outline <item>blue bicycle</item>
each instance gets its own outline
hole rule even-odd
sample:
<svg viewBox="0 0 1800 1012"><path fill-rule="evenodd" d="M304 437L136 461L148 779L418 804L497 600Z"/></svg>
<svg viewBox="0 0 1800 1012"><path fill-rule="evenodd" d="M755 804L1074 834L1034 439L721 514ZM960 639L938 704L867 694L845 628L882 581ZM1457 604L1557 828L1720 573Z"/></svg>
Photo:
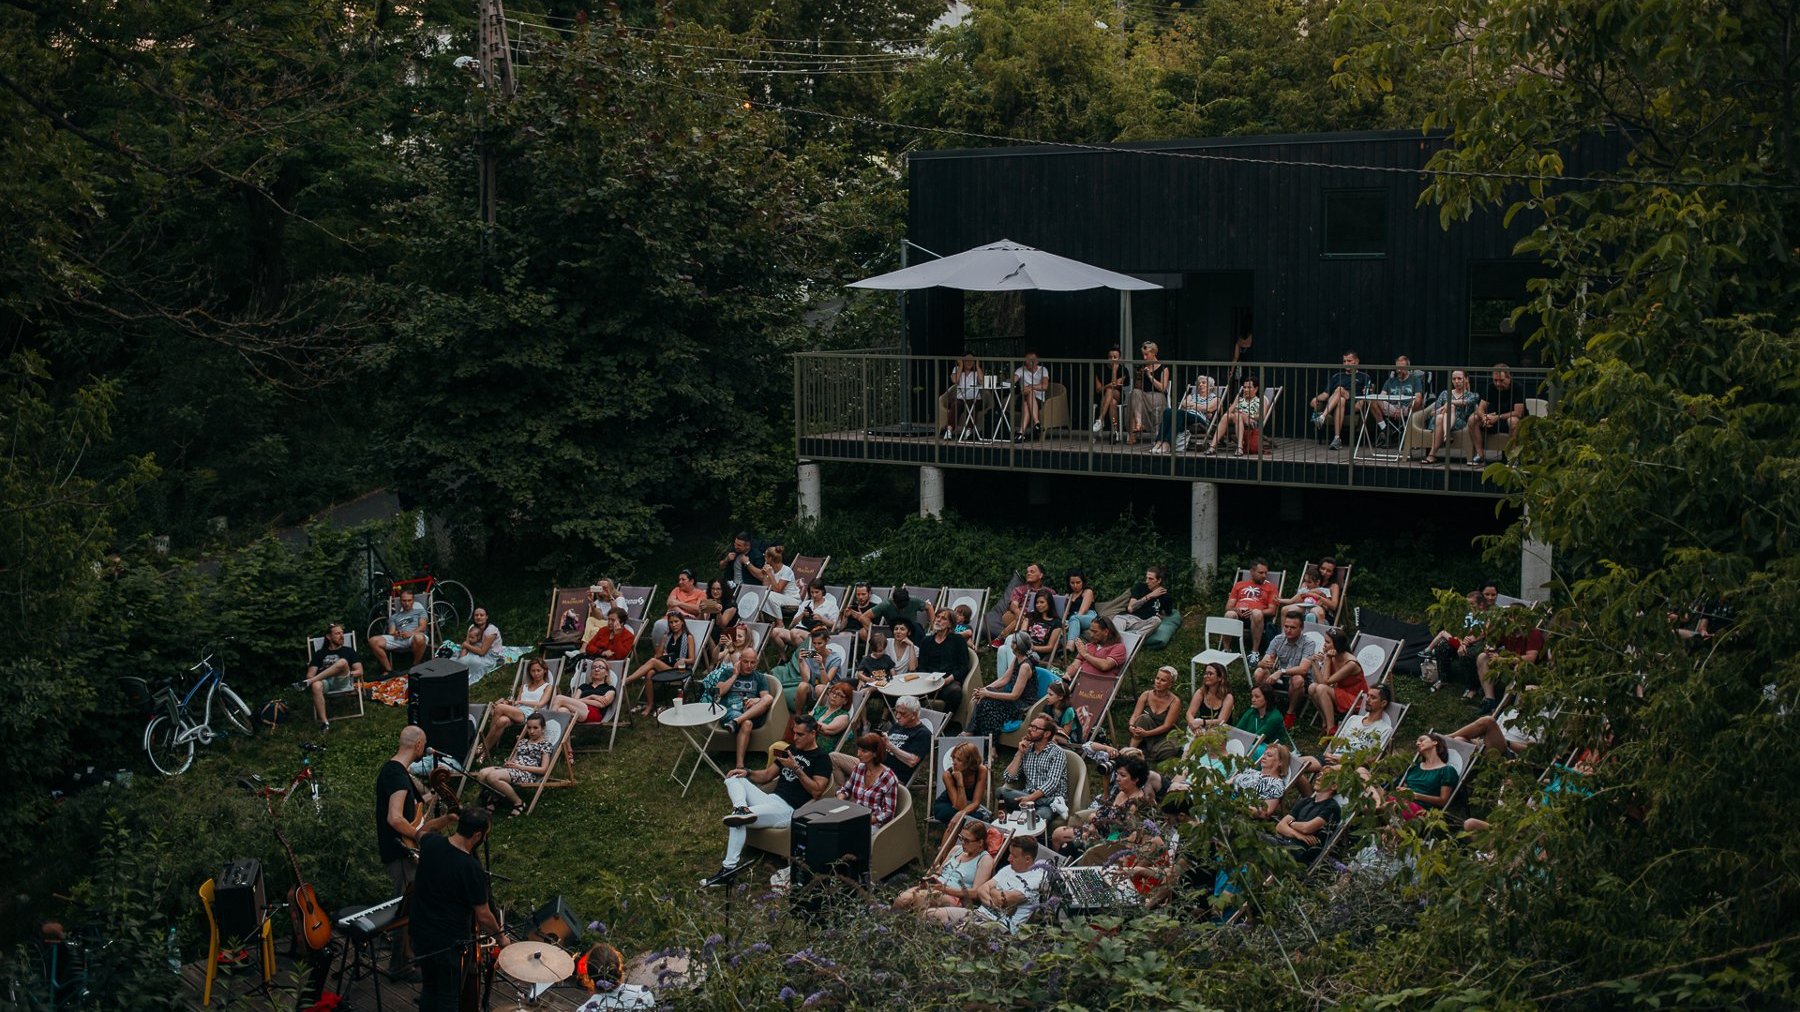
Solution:
<svg viewBox="0 0 1800 1012"><path fill-rule="evenodd" d="M155 715L149 720L144 733L144 748L153 766L166 776L180 775L191 766L196 744L209 745L221 732L212 726L215 700L227 722L239 733L248 736L254 733L255 723L251 708L225 683L223 669L213 665L213 656L209 655L189 670L201 674L184 695L177 696L174 687L166 684L153 695ZM204 692L203 706L196 699Z"/></svg>

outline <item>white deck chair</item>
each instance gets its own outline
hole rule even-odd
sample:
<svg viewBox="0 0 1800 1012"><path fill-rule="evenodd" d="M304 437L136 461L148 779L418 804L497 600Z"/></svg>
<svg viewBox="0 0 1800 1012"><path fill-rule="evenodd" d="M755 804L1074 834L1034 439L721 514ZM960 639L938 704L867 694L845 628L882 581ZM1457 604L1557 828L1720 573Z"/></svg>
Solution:
<svg viewBox="0 0 1800 1012"><path fill-rule="evenodd" d="M347 675L326 680L325 697L327 719L331 717L330 705L332 700L353 697L357 705L354 713L347 712L337 719L351 719L366 716L366 711L363 687L353 675ZM324 636L313 636L306 641L306 665L310 668L312 656L324 646ZM357 635L355 631L346 629L344 645L361 656L361 651L357 649Z"/></svg>
<svg viewBox="0 0 1800 1012"><path fill-rule="evenodd" d="M980 805L992 813L994 792L993 745L990 736L939 736L934 739L932 745L931 767L933 774L926 791L925 804L928 823L930 819L929 809L938 795L946 791L946 775L950 765L952 751L961 744L968 743L974 745L981 754L981 762L990 769L985 797L980 800Z"/></svg>
<svg viewBox="0 0 1800 1012"><path fill-rule="evenodd" d="M1244 643L1246 633L1243 620L1209 616L1206 620L1201 651L1190 658L1190 697L1199 684L1199 672L1210 663L1218 663L1226 667L1228 676L1229 663L1236 661L1241 665L1248 681L1252 681ZM1230 638L1238 648L1234 651L1224 649L1222 645L1215 645L1215 639L1221 644L1224 639Z"/></svg>
<svg viewBox="0 0 1800 1012"><path fill-rule="evenodd" d="M621 599L625 604L627 618L639 622L643 621L652 602L656 600L656 593L660 587L656 585L648 586L621 586L617 588Z"/></svg>
<svg viewBox="0 0 1800 1012"><path fill-rule="evenodd" d="M1388 719L1386 729L1382 732L1378 746L1378 754L1385 754L1395 738L1406 713L1410 708L1410 704L1390 702L1388 706ZM1340 728L1352 718L1360 718L1367 710L1367 693L1359 693L1350 711L1345 714L1339 724ZM1342 755L1341 747L1335 745L1326 751L1332 755Z"/></svg>
<svg viewBox="0 0 1800 1012"><path fill-rule="evenodd" d="M966 604L970 606L972 617L972 627L975 631L975 641L978 646L986 642L984 635L987 609L989 605L989 591L985 588L958 588L950 587L943 590L941 607L953 609L959 604Z"/></svg>
<svg viewBox="0 0 1800 1012"><path fill-rule="evenodd" d="M1193 423L1183 414L1180 406L1196 393L1199 376L1185 387L1180 398L1171 404L1180 420L1178 428L1172 428L1171 436L1179 447L1175 452L1184 452L1188 448L1202 446L1208 442L1214 428L1223 414L1229 400L1217 384L1213 384L1211 388L1218 401L1219 407L1215 408L1210 415L1203 415L1200 423Z"/></svg>
<svg viewBox="0 0 1800 1012"><path fill-rule="evenodd" d="M759 665L760 664L763 652L767 645L772 627L771 623L759 621L746 621L740 618L740 620L750 631L753 648L756 652Z"/></svg>
<svg viewBox="0 0 1800 1012"><path fill-rule="evenodd" d="M621 718L628 708L625 704L623 686L627 663L624 659L605 662L607 674L606 679L613 689L615 696L613 704L604 712L600 723L579 722L572 724L569 732L572 740L574 735L583 727L606 727L609 731L608 752L612 750ZM565 694L574 697L580 687L587 682L593 665L602 662L589 658L580 657L565 665L568 675Z"/></svg>
<svg viewBox="0 0 1800 1012"><path fill-rule="evenodd" d="M1248 759L1262 742L1262 736L1256 735L1233 725L1225 725L1226 738L1225 753L1232 756L1239 756Z"/></svg>
<svg viewBox="0 0 1800 1012"><path fill-rule="evenodd" d="M866 708L874 690L867 687L854 689L849 712L849 720L844 731L833 750L833 754L849 756L854 760L856 750L855 742L866 719Z"/></svg>
<svg viewBox="0 0 1800 1012"><path fill-rule="evenodd" d="M762 608L767 595L767 589L760 585L751 585L747 584L739 589L736 605L741 622L762 615Z"/></svg>
<svg viewBox="0 0 1800 1012"><path fill-rule="evenodd" d="M1351 651L1361 664L1365 680L1371 686L1385 684L1401 652L1403 645L1401 641L1359 632L1351 644Z"/></svg>
<svg viewBox="0 0 1800 1012"><path fill-rule="evenodd" d="M912 599L925 602L935 609L940 605L948 588L940 587L927 587L913 585L896 585L894 589L898 589L902 586L908 591Z"/></svg>
<svg viewBox="0 0 1800 1012"><path fill-rule="evenodd" d="M1267 577L1269 581L1274 583L1277 589L1276 598L1285 597L1285 580L1287 575L1285 570L1278 571L1270 569ZM1234 578L1234 582L1246 580L1250 578L1250 571L1246 569L1238 569Z"/></svg>

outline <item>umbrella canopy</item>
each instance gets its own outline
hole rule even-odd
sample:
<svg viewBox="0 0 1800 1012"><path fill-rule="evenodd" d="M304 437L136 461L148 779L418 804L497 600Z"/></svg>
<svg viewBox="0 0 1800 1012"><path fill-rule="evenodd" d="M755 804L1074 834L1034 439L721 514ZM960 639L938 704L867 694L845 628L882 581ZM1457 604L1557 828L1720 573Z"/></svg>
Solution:
<svg viewBox="0 0 1800 1012"><path fill-rule="evenodd" d="M892 290L913 290L941 286L970 291L999 291L1026 290L1070 291L1106 288L1128 291L1159 289L1159 285L1030 247L1006 239L935 260L852 283L850 287Z"/></svg>

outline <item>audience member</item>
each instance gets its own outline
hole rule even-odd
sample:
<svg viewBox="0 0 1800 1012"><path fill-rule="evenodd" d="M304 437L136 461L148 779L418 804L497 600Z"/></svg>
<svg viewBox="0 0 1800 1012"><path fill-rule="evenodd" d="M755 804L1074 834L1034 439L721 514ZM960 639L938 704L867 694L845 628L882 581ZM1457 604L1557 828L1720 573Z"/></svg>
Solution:
<svg viewBox="0 0 1800 1012"><path fill-rule="evenodd" d="M894 659L894 672L900 674L912 673L919 669L919 650L913 635L913 627L905 622L892 626L893 636L890 652Z"/></svg>
<svg viewBox="0 0 1800 1012"><path fill-rule="evenodd" d="M975 625L976 619L970 606L966 603L957 603L952 610L952 632L963 639L972 649L975 644Z"/></svg>
<svg viewBox="0 0 1800 1012"><path fill-rule="evenodd" d="M1437 453L1455 431L1460 431L1467 426L1479 402L1479 396L1470 389L1466 373L1462 369L1451 372L1450 388L1441 392L1428 409L1425 426L1432 435L1430 447L1422 462L1428 465L1437 463Z"/></svg>
<svg viewBox="0 0 1800 1012"><path fill-rule="evenodd" d="M635 649L635 637L625 624L625 613L623 608L613 608L608 611L602 628L584 644L583 652L589 657L604 662L628 660Z"/></svg>
<svg viewBox="0 0 1800 1012"><path fill-rule="evenodd" d="M1076 707L1072 704L1069 683L1059 679L1052 682L1046 691L1044 713L1054 722L1053 741L1060 746L1071 747L1079 745L1084 738Z"/></svg>
<svg viewBox="0 0 1800 1012"><path fill-rule="evenodd" d="M1032 610L1023 620L1022 627L1003 642L996 650L996 670L1004 672L1011 666L1020 635L1024 635L1029 646L1029 655L1033 663L1047 666L1062 643L1063 628L1056 612L1054 596L1047 594L1039 594L1033 599Z"/></svg>
<svg viewBox="0 0 1800 1012"><path fill-rule="evenodd" d="M824 795L830 784L832 768L828 755L818 745L816 723L809 713L795 717L793 748L777 751L768 767L752 772L740 766L725 774L724 785L734 809L721 820L729 827L727 852L718 872L702 881L706 886L726 885L737 870L750 827L781 828L790 824L794 810ZM762 788L773 783L773 793Z"/></svg>
<svg viewBox="0 0 1800 1012"><path fill-rule="evenodd" d="M1328 741L1315 765L1326 768L1338 767L1346 755L1383 747L1396 729L1391 708L1393 697L1391 688L1386 685L1377 685L1369 688L1365 695L1364 709L1339 725L1334 741Z"/></svg>
<svg viewBox="0 0 1800 1012"><path fill-rule="evenodd" d="M673 671L685 673L694 670L698 646L687 629L686 620L679 612L671 611L664 616L663 623L667 631L653 655L627 678L625 687L628 696L631 684L643 680L644 688L641 704L632 711L644 715L650 715L654 694L654 674Z"/></svg>
<svg viewBox="0 0 1800 1012"><path fill-rule="evenodd" d="M992 684L975 690L976 705L966 734L978 736L999 735L1006 729L1006 725L1022 720L1025 708L1035 698L1036 668L1030 636L1024 632L1014 633L1010 644L1009 661Z"/></svg>
<svg viewBox="0 0 1800 1012"><path fill-rule="evenodd" d="M1484 439L1491 434L1509 434L1515 431L1520 421L1525 417L1527 406L1521 392L1514 383L1509 367L1502 362L1493 367L1490 384L1483 392L1472 416L1471 433L1475 452L1468 463L1472 466L1483 466L1487 461L1484 451Z"/></svg>
<svg viewBox="0 0 1800 1012"><path fill-rule="evenodd" d="M761 612L773 623L783 622L783 608L799 608L801 604L793 570L783 562L783 549L777 545L766 550L762 567L750 566L753 577L767 589Z"/></svg>
<svg viewBox="0 0 1800 1012"><path fill-rule="evenodd" d="M953 368L951 376L951 384L955 409L951 427L947 427L942 435L944 439L960 438L971 435L980 440L984 375L973 353L965 352Z"/></svg>
<svg viewBox="0 0 1800 1012"><path fill-rule="evenodd" d="M555 745L548 740L546 718L542 712L532 712L524 721L522 732L509 759L500 765L479 769L473 774L477 781L505 798L512 805L511 816L525 815L526 805L517 788L536 784L546 777L554 761Z"/></svg>
<svg viewBox="0 0 1800 1012"><path fill-rule="evenodd" d="M1020 423L1014 442L1023 442L1028 434L1042 438L1042 408L1050 386L1048 369L1040 365L1036 351L1027 351L1023 365L1015 370L1013 377L1016 399L1020 407Z"/></svg>
<svg viewBox="0 0 1800 1012"><path fill-rule="evenodd" d="M739 615L735 603L737 595L736 587L719 578L713 578L705 587L705 596L700 605L701 618L712 619L711 644L724 643L739 623Z"/></svg>
<svg viewBox="0 0 1800 1012"><path fill-rule="evenodd" d="M1134 585L1123 613L1114 619L1115 628L1121 633L1139 631L1149 635L1172 610L1172 598L1165 584L1167 571L1165 566L1153 565L1146 570L1143 581Z"/></svg>
<svg viewBox="0 0 1800 1012"><path fill-rule="evenodd" d="M1188 727L1192 733L1200 734L1231 723L1235 700L1229 687L1227 669L1216 661L1207 663L1202 673L1201 684L1192 697L1186 714Z"/></svg>
<svg viewBox="0 0 1800 1012"><path fill-rule="evenodd" d="M1161 454L1186 450L1190 439L1190 430L1196 426L1205 427L1217 413L1223 401L1223 393L1207 375L1199 375L1184 395L1180 404L1164 413L1156 442L1149 452Z"/></svg>
<svg viewBox="0 0 1800 1012"><path fill-rule="evenodd" d="M852 678L857 685L867 685L873 682L886 680L896 672L896 661L887 651L887 638L881 631L871 631L868 641L868 652L857 662Z"/></svg>
<svg viewBox="0 0 1800 1012"><path fill-rule="evenodd" d="M385 674L391 674L393 667L388 651L409 650L414 665L422 661L429 646L426 630L430 623L425 606L417 601L411 589L403 589L398 596L398 600L390 604L386 634L371 637L370 646Z"/></svg>
<svg viewBox="0 0 1800 1012"><path fill-rule="evenodd" d="M1065 577L1068 588L1064 617L1068 621L1064 642L1072 644L1083 636L1091 623L1098 615L1095 591L1089 586L1083 570L1070 570Z"/></svg>
<svg viewBox="0 0 1800 1012"><path fill-rule="evenodd" d="M806 709L814 693L845 676L845 656L830 647L828 627L821 623L811 627L809 643L797 654L795 667L799 680L796 686L795 707L799 712Z"/></svg>
<svg viewBox="0 0 1800 1012"><path fill-rule="evenodd" d="M1517 707L1496 715L1482 714L1470 723L1450 733L1449 737L1481 745L1499 752L1504 756L1511 757L1518 755L1535 743L1541 735L1540 731L1527 729L1519 718ZM1548 714L1540 714L1536 724L1548 723Z"/></svg>
<svg viewBox="0 0 1800 1012"><path fill-rule="evenodd" d="M1342 358L1342 369L1329 377L1325 390L1311 398L1312 421L1315 428L1322 430L1328 420L1332 428L1331 450L1341 450L1343 423L1347 414L1351 414L1356 397L1369 391L1374 386L1371 377L1360 369L1360 357L1356 351L1346 351Z"/></svg>
<svg viewBox="0 0 1800 1012"><path fill-rule="evenodd" d="M805 598L799 607L791 626L786 628L776 627L770 631L771 641L778 645L784 658L794 650L803 646L817 629L822 628L828 634L836 626L839 615L839 606L837 601L828 595L822 583L816 581L807 588Z"/></svg>
<svg viewBox="0 0 1800 1012"><path fill-rule="evenodd" d="M990 645L997 648L1001 645L1005 637L1016 631L1023 616L1031 612L1033 602L1039 594L1054 596L1055 590L1046 581L1044 571L1038 563L1032 562L1025 566L1023 583L1010 589L1007 605L1003 615L1002 635L994 639Z"/></svg>
<svg viewBox="0 0 1800 1012"><path fill-rule="evenodd" d="M495 746L507 727L521 724L532 714L551 705L556 697L555 686L548 678L548 664L543 657L534 657L526 662L523 682L514 697L497 700L491 704L491 721L477 756L493 754Z"/></svg>
<svg viewBox="0 0 1800 1012"><path fill-rule="evenodd" d="M932 821L948 825L960 814L967 820L987 820L992 817L984 805L990 789L990 768L982 759L980 751L972 742L961 742L951 750L949 768L943 772L944 789L938 793L933 802L930 815Z"/></svg>
<svg viewBox="0 0 1800 1012"><path fill-rule="evenodd" d="M914 640L922 639L932 628L935 609L930 602L913 597L905 586L896 587L888 599L877 604L874 611L876 621L887 624L896 629L903 625L908 626Z"/></svg>
<svg viewBox="0 0 1800 1012"><path fill-rule="evenodd" d="M758 582L753 570L754 564L765 557L767 549L774 546L754 537L751 533L745 531L737 533L721 558L719 564L720 576L735 587L744 587L747 583Z"/></svg>
<svg viewBox="0 0 1800 1012"><path fill-rule="evenodd" d="M1247 577L1235 582L1228 593L1225 617L1245 621L1249 631L1249 638L1245 644L1252 665L1258 662L1266 622L1275 616L1278 605L1279 591L1275 584L1268 579L1269 567L1263 559L1252 560Z"/></svg>
<svg viewBox="0 0 1800 1012"><path fill-rule="evenodd" d="M1335 798L1335 789L1328 778L1321 776L1313 786L1312 793L1295 804L1289 814L1282 817L1276 825L1276 833L1279 840L1301 865L1309 865L1317 858L1341 819L1340 807Z"/></svg>
<svg viewBox="0 0 1800 1012"><path fill-rule="evenodd" d="M996 862L987 850L988 825L972 817L964 820L957 829L957 844L923 880L921 884L904 890L895 900L894 909L923 911L940 907L960 907L972 902L976 887L986 882L992 876Z"/></svg>
<svg viewBox="0 0 1800 1012"><path fill-rule="evenodd" d="M1296 713L1306 698L1308 679L1318 673L1319 651L1303 632L1303 622L1298 609L1289 608L1282 614L1281 633L1273 638L1266 653L1257 662L1252 675L1255 684L1277 691L1285 688L1288 694L1288 706L1284 724L1289 728L1294 726Z"/></svg>
<svg viewBox="0 0 1800 1012"><path fill-rule="evenodd" d="M903 696L893 703L892 717L884 732L888 740L888 749L883 761L893 770L903 785L909 783L919 764L929 755L933 733L922 721L919 702L916 697Z"/></svg>
<svg viewBox="0 0 1800 1012"><path fill-rule="evenodd" d="M1254 378L1248 377L1243 380L1237 396L1215 426L1206 453L1215 453L1221 440L1229 435L1235 443L1235 454L1241 456L1247 451L1260 452L1260 427L1264 411L1263 400L1259 392L1259 382Z"/></svg>
<svg viewBox="0 0 1800 1012"><path fill-rule="evenodd" d="M887 740L882 735L871 732L856 738L856 767L837 792L838 798L855 802L870 809L873 827L878 828L891 821L896 814L898 793L902 788L895 774L885 763Z"/></svg>
<svg viewBox="0 0 1800 1012"><path fill-rule="evenodd" d="M1158 762L1181 755L1182 743L1170 740L1169 736L1182 720L1181 701L1174 691L1177 674L1175 667L1165 665L1157 669L1152 687L1139 695L1128 723L1129 747L1140 751L1150 763ZM1122 750L1091 742L1087 747L1100 755L1115 756Z"/></svg>
<svg viewBox="0 0 1800 1012"><path fill-rule="evenodd" d="M926 915L947 924L957 924L968 918L1001 926L1012 933L1029 918L1039 904L1045 872L1038 864L1038 842L1030 837L1016 834L1008 844L1008 862L996 870L990 879L975 888L971 897L974 907L934 907L926 911Z"/></svg>
<svg viewBox="0 0 1800 1012"><path fill-rule="evenodd" d="M1510 667L1514 677L1519 677L1521 667L1535 664L1540 660L1545 646L1545 637L1542 630L1534 626L1519 632L1501 635L1497 644L1490 638L1477 656L1475 662L1477 678L1483 698L1480 709L1484 713L1490 713L1497 704L1495 680L1493 676L1495 662L1502 662L1502 668Z"/></svg>
<svg viewBox="0 0 1800 1012"><path fill-rule="evenodd" d="M756 656L753 650L740 650L735 657L720 664L702 679L702 693L712 697L724 711L718 722L720 727L735 740L737 766L745 765L749 740L754 730L764 725L775 700L767 681L756 669ZM800 716L795 718L796 724L801 717L811 720L811 715L799 707Z"/></svg>
<svg viewBox="0 0 1800 1012"><path fill-rule="evenodd" d="M702 618L702 604L706 599L706 590L698 585L691 570L683 569L678 572L675 586L666 597L666 613L677 613L685 620ZM652 633L652 643L661 643L666 633L668 622L666 617L653 624Z"/></svg>
<svg viewBox="0 0 1800 1012"><path fill-rule="evenodd" d="M481 607L475 607L471 623L459 648L455 659L466 667L470 684L474 684L504 661L503 646L500 630L490 622L487 610Z"/></svg>
<svg viewBox="0 0 1800 1012"><path fill-rule="evenodd" d="M1420 806L1442 808L1448 805L1460 778L1455 768L1449 763L1450 749L1443 736L1432 731L1419 736L1415 742L1417 758L1404 775L1402 783L1412 794L1411 802L1402 806L1404 816L1410 819L1421 812Z"/></svg>
<svg viewBox="0 0 1800 1012"><path fill-rule="evenodd" d="M1287 787L1286 774L1290 755L1289 746L1281 742L1270 742L1263 747L1254 768L1244 770L1231 777L1230 784L1235 788L1253 796L1255 800L1251 814L1258 819L1273 819Z"/></svg>
<svg viewBox="0 0 1800 1012"><path fill-rule="evenodd" d="M1110 619L1099 617L1090 624L1086 641L1076 641L1075 647L1076 659L1065 669L1064 679L1072 686L1080 674L1103 674L1117 672L1126 661L1126 649Z"/></svg>
<svg viewBox="0 0 1800 1012"><path fill-rule="evenodd" d="M818 723L820 747L828 753L835 751L851 723L851 708L853 704L853 689L850 682L834 682L822 693L822 697L812 711L812 715Z"/></svg>
<svg viewBox="0 0 1800 1012"><path fill-rule="evenodd" d="M1390 400L1368 402L1368 412L1374 423L1374 435L1377 440L1387 439L1390 430L1403 435L1407 419L1424 405L1424 375L1412 370L1408 356L1400 355L1395 359L1395 368L1382 384L1381 393Z"/></svg>
<svg viewBox="0 0 1800 1012"><path fill-rule="evenodd" d="M1128 401L1130 408L1131 422L1128 444L1136 444L1141 433L1154 430L1168 405L1168 392L1171 382L1170 367L1158 360L1158 345L1154 342L1146 341L1139 347L1144 360L1135 369L1133 385Z"/></svg>
<svg viewBox="0 0 1800 1012"><path fill-rule="evenodd" d="M1089 846L1105 841L1115 841L1131 832L1146 810L1153 810L1155 802L1149 788L1151 773L1145 759L1136 755L1123 755L1113 763L1108 788L1079 825L1063 825L1051 831L1052 848L1070 857L1076 857Z"/></svg>
<svg viewBox="0 0 1800 1012"><path fill-rule="evenodd" d="M1108 348L1106 361L1099 366L1095 380L1097 410L1095 419L1091 427L1094 434L1109 430L1117 432L1122 425L1118 415L1120 407L1128 395L1131 379L1131 370L1122 362L1120 350L1116 347Z"/></svg>
<svg viewBox="0 0 1800 1012"><path fill-rule="evenodd" d="M1349 637L1340 629L1333 628L1327 634L1323 654L1312 684L1306 691L1325 722L1324 737L1336 736L1338 715L1348 712L1368 687L1361 663L1351 651Z"/></svg>
<svg viewBox="0 0 1800 1012"><path fill-rule="evenodd" d="M1259 685L1252 688L1248 698L1248 706L1235 722L1236 727L1262 739L1264 743L1289 740L1282 715L1274 706L1268 687Z"/></svg>
<svg viewBox="0 0 1800 1012"><path fill-rule="evenodd" d="M970 647L967 640L952 631L950 612L940 609L935 615L933 628L930 636L918 645L918 667L919 671L941 673L946 677L943 686L936 694L948 712L954 712L961 700L964 691L963 682L970 670Z"/></svg>
<svg viewBox="0 0 1800 1012"><path fill-rule="evenodd" d="M1013 808L1036 807L1039 820L1047 821L1058 802L1064 802L1067 788L1066 752L1053 744L1055 726L1049 716L1040 713L1028 723L1025 736L1005 772L1007 784L1020 783L1021 787L1005 786L1000 789L1000 797Z"/></svg>
<svg viewBox="0 0 1800 1012"><path fill-rule="evenodd" d="M1304 567L1295 593L1292 597L1279 598L1278 602L1284 609L1291 606L1300 608L1306 616L1310 616L1316 623L1327 624L1335 617L1340 597L1338 568L1334 557L1326 556L1314 567Z"/></svg>
<svg viewBox="0 0 1800 1012"><path fill-rule="evenodd" d="M551 701L551 708L570 713L575 723L601 723L605 721L614 704L619 701L619 696L609 677L608 665L606 661L585 659L577 662L586 666L586 677L573 686L573 695L556 694Z"/></svg>
<svg viewBox="0 0 1800 1012"><path fill-rule="evenodd" d="M363 667L356 649L346 644L345 632L342 623L329 624L320 647L313 651L303 679L295 683L294 688L311 696L315 716L324 730L330 729L326 704L326 689L335 687L328 683L341 679L350 679L352 685L359 683L363 675Z"/></svg>
<svg viewBox="0 0 1800 1012"><path fill-rule="evenodd" d="M849 600L841 604L838 625L838 630L855 633L858 642L867 642L872 627L877 621L877 604L868 581L859 581L850 589Z"/></svg>

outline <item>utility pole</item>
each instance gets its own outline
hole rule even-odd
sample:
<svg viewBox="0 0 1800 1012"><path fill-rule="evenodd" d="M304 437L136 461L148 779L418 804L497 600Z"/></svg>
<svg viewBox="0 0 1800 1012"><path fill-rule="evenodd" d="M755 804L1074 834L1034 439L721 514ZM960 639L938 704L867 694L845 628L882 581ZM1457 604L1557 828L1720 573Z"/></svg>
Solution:
<svg viewBox="0 0 1800 1012"><path fill-rule="evenodd" d="M497 221L497 183L494 147L488 133L488 114L493 107L496 91L503 98L510 98L517 92L511 59L502 0L476 0L477 26L477 51L484 94L483 102L478 180L480 212L483 224L483 262L491 251L491 235Z"/></svg>

